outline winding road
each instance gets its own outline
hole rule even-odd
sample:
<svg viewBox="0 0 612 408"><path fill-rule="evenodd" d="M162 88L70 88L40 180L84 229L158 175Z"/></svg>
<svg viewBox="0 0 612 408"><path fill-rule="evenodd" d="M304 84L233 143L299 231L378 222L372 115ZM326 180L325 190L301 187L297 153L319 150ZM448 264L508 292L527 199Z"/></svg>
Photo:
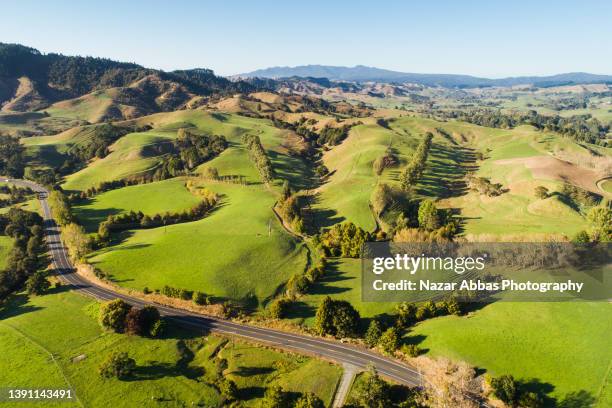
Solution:
<svg viewBox="0 0 612 408"><path fill-rule="evenodd" d="M104 301L120 298L132 305L139 307L150 305L157 307L161 314L179 324L193 329L240 337L258 343L269 345L299 353L316 356L342 364L347 364L362 368L373 365L379 374L398 383L410 386L421 386L422 377L415 368L401 362L380 355L364 348L315 337L253 326L207 316L150 302L99 286L76 273L61 239L60 230L53 217L47 201L48 190L30 181L7 179L10 183L30 188L38 194L45 224L45 235L52 259L52 265L64 282L73 286L76 291L99 300Z"/></svg>

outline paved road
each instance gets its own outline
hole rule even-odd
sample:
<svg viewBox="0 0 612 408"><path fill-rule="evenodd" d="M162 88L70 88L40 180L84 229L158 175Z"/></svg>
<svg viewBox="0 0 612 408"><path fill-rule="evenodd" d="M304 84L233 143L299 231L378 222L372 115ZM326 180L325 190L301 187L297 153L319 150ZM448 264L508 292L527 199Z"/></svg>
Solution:
<svg viewBox="0 0 612 408"><path fill-rule="evenodd" d="M260 343L271 345L309 355L315 355L339 363L365 368L370 364L374 365L380 374L399 383L411 386L421 385L421 378L416 369L403 363L379 355L368 350L337 342L309 336L284 332L237 323L226 320L205 316L188 311L164 306L125 295L95 284L85 279L76 273L61 240L60 231L53 218L47 200L48 192L43 188L29 181L10 179L11 183L29 187L38 193L45 222L46 240L51 253L53 266L64 280L78 291L84 294L103 301L120 298L133 305L139 307L151 304L157 307L162 315L175 321L181 325L204 331L210 331L226 335L234 335Z"/></svg>

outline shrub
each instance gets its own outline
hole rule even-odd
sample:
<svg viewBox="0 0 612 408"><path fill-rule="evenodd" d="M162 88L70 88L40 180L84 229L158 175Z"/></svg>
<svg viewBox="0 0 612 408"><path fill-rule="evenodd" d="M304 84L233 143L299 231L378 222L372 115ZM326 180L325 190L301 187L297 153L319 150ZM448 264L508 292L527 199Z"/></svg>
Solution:
<svg viewBox="0 0 612 408"><path fill-rule="evenodd" d="M379 340L378 344L384 352L392 356L399 347L400 341L399 330L395 327L391 327L384 332L381 336Z"/></svg>
<svg viewBox="0 0 612 408"><path fill-rule="evenodd" d="M273 300L270 304L268 311L271 318L279 319L284 317L287 310L291 303L290 299L284 298L278 298Z"/></svg>
<svg viewBox="0 0 612 408"><path fill-rule="evenodd" d="M539 199L544 199L549 197L549 191L546 187L542 186L537 186L534 191L535 197Z"/></svg>
<svg viewBox="0 0 612 408"><path fill-rule="evenodd" d="M160 337L164 332L166 328L166 325L164 320L160 319L155 322L152 326L150 332L151 337Z"/></svg>
<svg viewBox="0 0 612 408"><path fill-rule="evenodd" d="M115 299L115 300L103 303L100 309L99 321L104 328L112 330L116 332L123 332L125 328L125 323L126 317L131 308L132 307L121 299Z"/></svg>
<svg viewBox="0 0 612 408"><path fill-rule="evenodd" d="M365 342L369 347L373 347L377 345L382 334L382 329L381 325L379 321L374 318L370 323L364 337Z"/></svg>
<svg viewBox="0 0 612 408"><path fill-rule="evenodd" d="M205 305L209 303L208 301L208 297L203 292L195 291L194 290L192 297L193 302L198 305Z"/></svg>
<svg viewBox="0 0 612 408"><path fill-rule="evenodd" d="M420 355L422 351L417 345L411 344L406 344L401 347L401 351L405 354L409 356L414 358L419 356Z"/></svg>
<svg viewBox="0 0 612 408"><path fill-rule="evenodd" d="M512 406L516 403L518 394L518 386L513 376L509 375L503 375L499 377L494 377L489 380L490 384L492 388L494 396L502 401L507 404Z"/></svg>
<svg viewBox="0 0 612 408"><path fill-rule="evenodd" d="M102 377L123 379L131 375L136 367L135 360L129 357L127 353L123 352L115 352L108 356L106 360L99 366L99 372Z"/></svg>

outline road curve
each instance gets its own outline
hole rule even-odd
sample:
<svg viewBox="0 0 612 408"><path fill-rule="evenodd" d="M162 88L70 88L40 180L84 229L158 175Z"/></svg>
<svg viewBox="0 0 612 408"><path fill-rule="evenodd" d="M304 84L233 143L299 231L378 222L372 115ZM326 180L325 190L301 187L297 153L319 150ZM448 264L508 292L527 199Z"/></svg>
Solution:
<svg viewBox="0 0 612 408"><path fill-rule="evenodd" d="M102 301L120 298L137 307L152 305L158 308L161 314L183 326L188 326L194 329L241 337L259 343L270 345L304 354L313 355L339 363L347 363L364 369L370 364L375 367L379 374L401 384L420 387L422 378L419 372L413 367L393 359L382 356L369 350L325 339L253 326L202 315L192 312L162 305L129 296L95 284L78 275L70 260L61 239L60 230L53 217L47 201L48 190L30 181L9 179L10 183L30 188L37 193L41 205L45 226L45 236L52 258L52 265L62 279L78 292Z"/></svg>

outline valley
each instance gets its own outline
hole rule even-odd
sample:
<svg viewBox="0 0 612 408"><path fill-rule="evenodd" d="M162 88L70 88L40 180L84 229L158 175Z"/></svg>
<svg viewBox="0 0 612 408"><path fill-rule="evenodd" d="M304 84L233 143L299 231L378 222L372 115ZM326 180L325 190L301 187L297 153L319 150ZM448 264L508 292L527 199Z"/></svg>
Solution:
<svg viewBox="0 0 612 408"><path fill-rule="evenodd" d="M408 77L394 81L337 77L324 80L307 75L268 79L244 76L231 80L202 69L167 72L106 60L45 54L0 43L11 57L33 62L40 72L22 65L0 82L0 174L5 178L30 180L50 191L49 202L72 264L82 279L146 302L212 316L250 327L272 328L308 338L320 336L421 367L444 358L469 364L480 384L509 374L549 406L608 406L612 401L608 334L612 328L610 302L504 303L452 306L449 299L430 304L362 302L360 253L363 242L558 242L605 243L611 240L611 89L607 78L588 77L578 84L487 82L480 78L447 78L443 87L436 78ZM45 224L34 215L42 212L34 191L17 191L18 183L2 182L0 193L0 342L10 351L0 358L0 369L8 374L2 386L20 387L48 386L73 388L79 399L66 406L143 406L153 401L160 406L262 406L279 385L293 403L312 394L325 406L331 405L343 370L338 362L278 349L213 331L205 335L170 321L161 336L128 335L96 323L107 304L72 290L61 275L67 273L38 249ZM135 360L132 378L103 378L96 371L110 352L126 352ZM396 386L393 399L427 395L430 390ZM47 284L36 297L32 276L42 273ZM477 405L500 402L489 392L480 390ZM83 76L72 64L91 68L90 76ZM465 407L476 402L462 389ZM356 379L352 394L359 394L359 382L371 372ZM367 335L379 330L375 343Z"/></svg>

